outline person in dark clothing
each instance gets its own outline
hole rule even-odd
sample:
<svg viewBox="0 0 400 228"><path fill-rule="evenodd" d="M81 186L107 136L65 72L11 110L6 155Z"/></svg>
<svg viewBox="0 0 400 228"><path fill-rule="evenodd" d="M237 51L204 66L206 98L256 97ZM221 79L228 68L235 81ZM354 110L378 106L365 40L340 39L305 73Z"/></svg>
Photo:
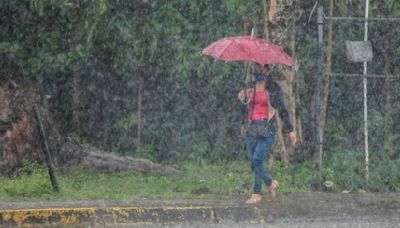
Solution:
<svg viewBox="0 0 400 228"><path fill-rule="evenodd" d="M279 110L280 117L284 123L284 133L288 133L293 144L297 143L297 137L292 125L285 105L282 91L279 85L263 72L261 65L256 65L255 82L255 87L246 91L242 90L238 93L238 99L243 103L242 107L247 108L247 118L248 126L245 138L245 143L249 161L251 168L255 175L255 179L253 193L250 199L245 202L247 204L253 204L262 200L261 191L263 181L266 184L270 195L274 196L279 184L277 180L272 180L264 168L264 161L268 153L272 147L275 141L276 130L277 126L275 114L275 110Z"/></svg>

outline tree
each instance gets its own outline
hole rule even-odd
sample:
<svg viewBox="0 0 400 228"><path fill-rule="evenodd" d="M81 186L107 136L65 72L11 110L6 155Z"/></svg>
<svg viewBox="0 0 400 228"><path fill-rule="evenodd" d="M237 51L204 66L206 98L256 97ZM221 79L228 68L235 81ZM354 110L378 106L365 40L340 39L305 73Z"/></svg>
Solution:
<svg viewBox="0 0 400 228"><path fill-rule="evenodd" d="M296 21L296 15L292 14L296 11L296 5L294 1L286 1L284 2L277 2L276 7L274 23L270 26L268 28L270 35L271 41L281 46L286 50L288 54L294 58L296 58L296 38L295 40L296 31L295 27ZM295 77L295 72L294 68L278 66L274 68L275 74L282 77L279 82L282 88L291 121L294 127L296 127L296 118L295 95L294 85ZM278 119L278 127L277 142L274 148L273 153L276 157L277 153L285 163L289 163L291 157L294 153L294 147L289 143L285 142L281 131L282 127L282 122ZM274 2L271 1L270 13L274 11ZM270 19L272 19L274 15L269 15ZM272 159L275 156L271 156Z"/></svg>

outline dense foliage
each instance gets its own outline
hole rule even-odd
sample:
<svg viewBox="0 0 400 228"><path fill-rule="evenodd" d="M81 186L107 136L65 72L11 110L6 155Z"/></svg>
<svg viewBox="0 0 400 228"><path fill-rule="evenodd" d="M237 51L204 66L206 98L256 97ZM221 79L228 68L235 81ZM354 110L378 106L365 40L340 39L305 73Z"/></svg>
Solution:
<svg viewBox="0 0 400 228"><path fill-rule="evenodd" d="M200 54L202 48L221 37L249 33L243 29L245 19L250 22L254 18L252 1L227 0L222 2L207 0L182 1L112 0L3 0L0 4L1 25L0 34L0 69L1 81L10 80L36 87L48 98L54 113L59 119L65 133L74 135L82 141L109 151L161 161L169 161L205 158L215 160L235 159L243 148L239 130L244 116L237 110L236 92L244 86L244 65L240 63L229 63L217 62ZM348 151L362 154L363 146L362 78L336 77L331 80L324 148L328 155L336 151ZM399 138L400 114L399 93L400 79L374 78L369 81L369 101L371 152L374 158L398 159L400 152ZM303 4L304 17L310 21L299 20L295 34L298 40L296 57L301 63L296 78L296 87L301 97L297 108L304 135L316 128L313 122L316 68L316 16L311 4ZM369 65L369 72L375 74L399 75L400 51L399 27L393 22L370 22L369 35L374 47L374 60ZM345 40L363 40L363 23L350 22L333 24L334 36L332 72L345 73L362 73L362 64L345 62L343 44ZM392 17L400 15L399 5L395 0L371 2L370 17ZM338 16L363 16L363 4L358 1L341 1L335 4L334 13ZM298 158L309 159L307 152L298 147ZM310 139L302 144L316 144ZM323 1L326 10L329 1ZM263 26L260 20L256 26Z"/></svg>

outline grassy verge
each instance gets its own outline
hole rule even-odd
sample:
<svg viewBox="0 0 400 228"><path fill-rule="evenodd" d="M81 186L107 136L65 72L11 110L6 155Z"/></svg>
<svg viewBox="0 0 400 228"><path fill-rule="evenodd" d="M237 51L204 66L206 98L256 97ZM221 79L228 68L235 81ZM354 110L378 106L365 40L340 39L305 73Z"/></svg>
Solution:
<svg viewBox="0 0 400 228"><path fill-rule="evenodd" d="M251 194L253 179L253 175L245 161L238 161L238 162L219 164L193 164L189 163L181 164L179 168L184 173L176 176L167 176L157 173L148 174L128 172L111 172L84 167L75 168L64 175L58 175L58 180L60 188L60 194L53 193L51 187L46 168L38 165L28 168L24 168L11 178L0 177L0 201L29 200L61 200L106 199L123 200L146 199L172 199L176 198L191 199L199 199L203 198L212 199L218 199L242 195L246 195ZM282 190L286 192L301 191L308 191L307 185L293 184L287 183L293 179L285 177L284 166L278 165L271 168L271 172L278 177L282 179Z"/></svg>
<svg viewBox="0 0 400 228"><path fill-rule="evenodd" d="M77 167L65 174L58 174L58 180L60 187L60 194L53 193L46 168L33 163L28 163L11 178L0 177L0 201L43 200L82 200L99 199L122 200L151 199L219 199L251 194L254 177L246 161L239 161L223 164L204 164L182 163L178 168L184 172L177 176L167 176L157 173L148 174L128 172L111 172L84 167ZM308 162L288 166L278 163L268 169L272 177L280 181L280 192L303 192L316 190L323 190L323 182L332 181L334 186L328 190L339 192L344 190L357 191L361 189L369 191L400 191L400 161L392 161L371 167L371 178L369 182L365 181L360 170L360 166L350 160L345 153L337 157L332 156L321 174Z"/></svg>

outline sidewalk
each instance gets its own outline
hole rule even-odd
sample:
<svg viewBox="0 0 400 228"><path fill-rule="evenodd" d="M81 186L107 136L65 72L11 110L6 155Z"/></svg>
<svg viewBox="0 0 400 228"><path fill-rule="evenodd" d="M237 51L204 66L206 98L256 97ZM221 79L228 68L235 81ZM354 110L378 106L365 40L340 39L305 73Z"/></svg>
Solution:
<svg viewBox="0 0 400 228"><path fill-rule="evenodd" d="M47 202L2 202L0 206L0 227L24 226L29 227L36 225L57 226L73 225L73 227L108 227L128 225L142 226L159 224L201 223L220 224L229 223L233 224L238 223L259 224L276 222L285 220L320 219L328 218L339 219L372 218L389 220L400 224L400 194L396 193L386 194L373 194L369 193L359 194L306 193L297 193L295 194L281 194L272 202L265 201L253 206L246 206L243 199L217 200L145 200L128 202L99 200L93 201Z"/></svg>

